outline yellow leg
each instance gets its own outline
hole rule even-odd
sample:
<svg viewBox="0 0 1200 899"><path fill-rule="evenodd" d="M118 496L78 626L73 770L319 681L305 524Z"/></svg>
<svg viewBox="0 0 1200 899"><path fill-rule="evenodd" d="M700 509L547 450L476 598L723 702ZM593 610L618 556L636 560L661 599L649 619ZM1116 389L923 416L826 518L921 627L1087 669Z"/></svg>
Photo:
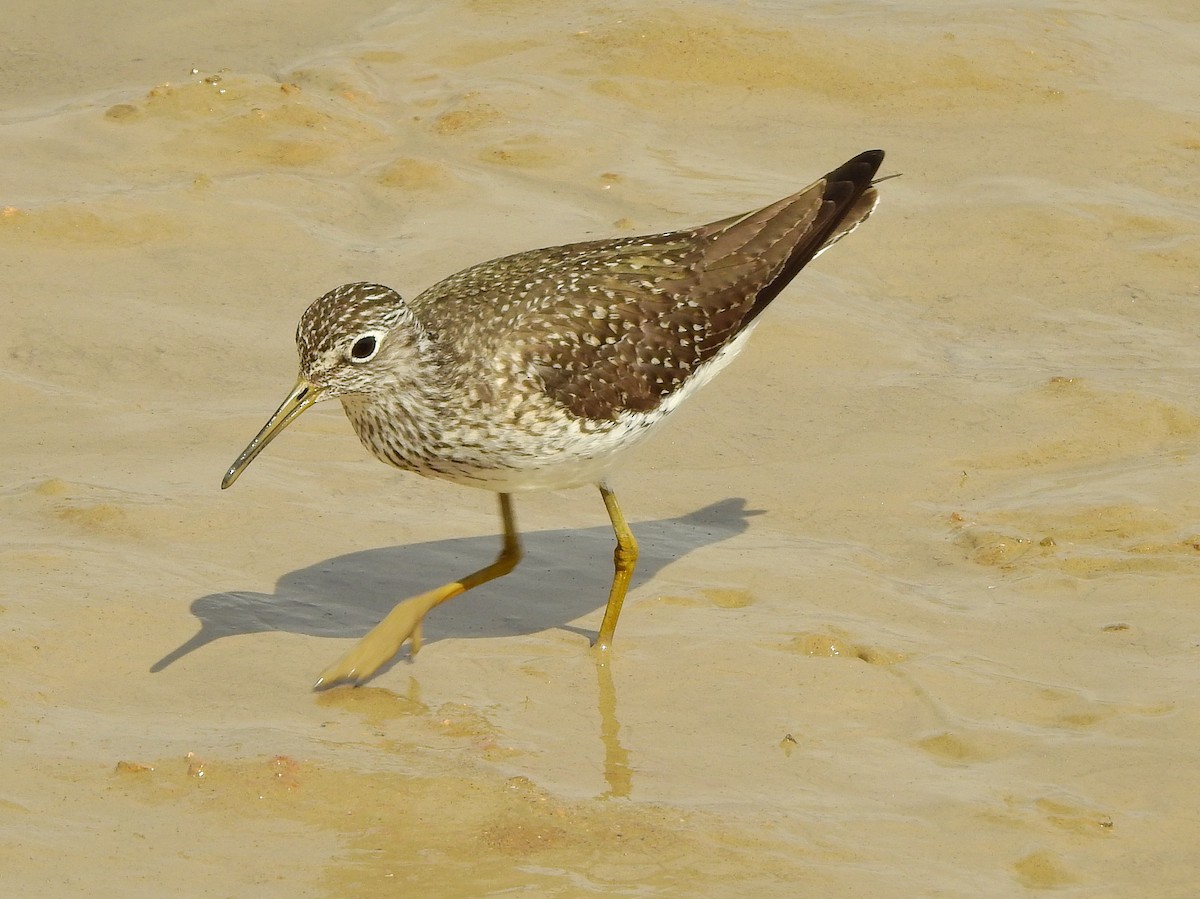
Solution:
<svg viewBox="0 0 1200 899"><path fill-rule="evenodd" d="M595 646L603 652L610 648L629 582L634 572L638 556L637 543L621 512L614 493L602 482L599 487L612 524L617 543L614 553L614 575L605 612Z"/></svg>
<svg viewBox="0 0 1200 899"><path fill-rule="evenodd" d="M477 586L511 572L520 561L522 553L509 494L499 494L500 509L504 527L503 547L493 563L459 580L402 601L346 654L322 673L315 686L320 687L344 680L364 681L398 653L405 642L411 639L413 655L419 650L421 643L421 627L424 616L436 606Z"/></svg>

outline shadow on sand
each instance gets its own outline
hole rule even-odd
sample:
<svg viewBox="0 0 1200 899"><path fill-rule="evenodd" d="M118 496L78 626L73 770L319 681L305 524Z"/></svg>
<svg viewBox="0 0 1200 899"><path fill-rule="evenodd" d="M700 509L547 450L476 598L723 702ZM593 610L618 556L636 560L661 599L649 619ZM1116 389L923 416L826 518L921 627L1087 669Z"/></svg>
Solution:
<svg viewBox="0 0 1200 899"><path fill-rule="evenodd" d="M340 556L282 576L272 594L238 591L211 594L194 600L190 609L201 624L198 633L154 664L150 670L157 673L197 649L227 636L276 631L326 637L362 637L401 600L470 572L492 560L499 548L500 536L457 539L367 550ZM594 633L567 624L605 604L612 573L613 530L606 525L582 530L555 530L521 533L525 556L516 571L433 610L423 625L426 645L443 638L514 636L560 627L594 638ZM632 524L642 550L633 585L650 580L661 568L692 551L743 533L756 510L746 510L744 498L731 498L680 517Z"/></svg>

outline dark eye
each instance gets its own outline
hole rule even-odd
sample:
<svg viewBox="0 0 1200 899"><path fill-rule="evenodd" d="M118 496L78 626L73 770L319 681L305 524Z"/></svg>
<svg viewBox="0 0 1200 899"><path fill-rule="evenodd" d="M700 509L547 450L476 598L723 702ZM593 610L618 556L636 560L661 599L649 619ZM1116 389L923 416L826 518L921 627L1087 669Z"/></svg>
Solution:
<svg viewBox="0 0 1200 899"><path fill-rule="evenodd" d="M377 347L377 338L373 335L366 335L356 340L351 349L351 358L355 361L365 361L371 358L375 354Z"/></svg>

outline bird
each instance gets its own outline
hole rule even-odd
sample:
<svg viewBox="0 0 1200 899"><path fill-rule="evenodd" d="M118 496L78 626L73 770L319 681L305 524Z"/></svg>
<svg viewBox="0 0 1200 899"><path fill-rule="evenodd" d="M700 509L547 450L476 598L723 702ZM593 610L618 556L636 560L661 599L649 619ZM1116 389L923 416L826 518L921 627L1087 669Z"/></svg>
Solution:
<svg viewBox="0 0 1200 899"><path fill-rule="evenodd" d="M327 292L304 310L295 333L300 369L296 385L222 477L225 490L279 433L316 402L337 397L363 445L379 460L403 470L496 492L504 535L496 560L469 575L402 601L346 654L323 671L315 688L368 680L411 640L411 655L421 648L423 619L436 605L514 570L523 555L512 502L515 493L597 485L616 537L613 580L594 647L608 653L638 555L637 543L609 481L628 451L647 437L742 349L763 312L807 263L857 228L875 210L882 149L862 152L798 192L764 207L693 228L650 235L594 240L518 253L465 268L407 301L393 289L376 283L354 282Z"/></svg>

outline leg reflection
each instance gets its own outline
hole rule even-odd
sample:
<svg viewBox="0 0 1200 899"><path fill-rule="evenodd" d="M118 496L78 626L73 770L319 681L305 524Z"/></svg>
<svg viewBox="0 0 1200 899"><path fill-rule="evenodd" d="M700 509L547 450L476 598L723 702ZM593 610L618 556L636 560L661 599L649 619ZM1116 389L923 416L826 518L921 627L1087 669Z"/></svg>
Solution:
<svg viewBox="0 0 1200 899"><path fill-rule="evenodd" d="M624 798L629 796L632 784L632 774L628 753L619 741L619 726L616 710L617 702L611 667L613 660L611 653L594 653L593 657L595 662L598 686L598 700L601 728L601 738L605 749L604 776L609 788L600 798Z"/></svg>

